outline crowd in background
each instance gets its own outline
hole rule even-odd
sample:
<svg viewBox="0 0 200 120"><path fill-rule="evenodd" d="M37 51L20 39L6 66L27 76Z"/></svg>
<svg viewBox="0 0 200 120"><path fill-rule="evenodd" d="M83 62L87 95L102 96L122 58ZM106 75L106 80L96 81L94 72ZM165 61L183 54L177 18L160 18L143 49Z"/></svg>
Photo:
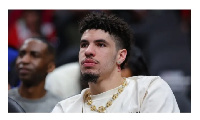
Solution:
<svg viewBox="0 0 200 120"><path fill-rule="evenodd" d="M144 59L146 66L141 67L138 62L136 67L130 63L133 67L132 67L133 75L141 75L136 73L142 67L141 74L144 75L160 76L169 84L173 91L177 100L181 112L191 112L191 10L93 10L94 11L102 11L115 14L126 21L133 29L135 45L141 51L134 54L136 56L142 53L143 57L138 59L140 61ZM19 85L19 81L14 68L15 64L15 60L18 54L18 50L24 40L30 37L35 37L42 36L46 37L56 50L56 68L60 67L68 63L78 62L79 43L81 35L78 29L78 23L80 19L92 10L8 10L8 73L9 71L8 81L10 89ZM135 72L133 69L138 67ZM85 88L84 84L81 88ZM129 59L134 61L134 58ZM145 68L144 74L142 72Z"/></svg>

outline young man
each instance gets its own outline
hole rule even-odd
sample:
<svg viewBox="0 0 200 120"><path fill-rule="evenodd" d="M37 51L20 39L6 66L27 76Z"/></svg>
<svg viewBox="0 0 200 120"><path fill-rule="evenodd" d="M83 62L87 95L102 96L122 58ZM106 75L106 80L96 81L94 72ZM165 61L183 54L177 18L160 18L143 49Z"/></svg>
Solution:
<svg viewBox="0 0 200 120"><path fill-rule="evenodd" d="M50 72L54 70L55 66L54 59L55 55L54 48L46 41L39 38L28 38L23 44L19 50L19 54L16 61L16 66L21 83L19 87L19 88L10 89L8 93L8 96L16 101L25 111L25 112L29 112L33 113L36 112L40 112L44 113L47 112L51 112L56 103L62 100L58 97L49 92L44 88L46 75Z"/></svg>
<svg viewBox="0 0 200 120"><path fill-rule="evenodd" d="M82 35L80 43L79 62L81 71L81 76L84 81L88 82L89 88L82 90L81 94L72 97L62 101L58 103L55 107L52 112L81 112L86 113L107 112L124 112L128 113L151 112L179 112L178 106L174 96L171 90L165 81L163 81L160 77L154 76L142 76L138 77L136 76L128 78L123 78L121 75L121 70L126 62L130 53L131 37L132 32L127 24L122 20L112 15L109 16L103 13L91 13L83 19L80 23L80 31Z"/></svg>

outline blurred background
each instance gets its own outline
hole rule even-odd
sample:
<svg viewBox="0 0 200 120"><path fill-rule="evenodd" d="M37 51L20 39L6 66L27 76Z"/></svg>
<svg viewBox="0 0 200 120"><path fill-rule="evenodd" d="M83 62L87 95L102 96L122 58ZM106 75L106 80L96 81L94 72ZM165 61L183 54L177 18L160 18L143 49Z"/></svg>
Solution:
<svg viewBox="0 0 200 120"><path fill-rule="evenodd" d="M76 62L78 61L79 43L81 36L78 29L78 24L79 20L91 11L102 11L115 14L126 21L132 28L134 32L135 45L139 48L143 55L150 75L153 76L161 76L171 87L177 100L181 112L191 112L191 10L8 10L8 79L9 89L18 86L20 82L14 68L15 64L15 60L18 54L18 49L25 39L36 36L45 36L56 49L56 66L59 67L65 64Z"/></svg>

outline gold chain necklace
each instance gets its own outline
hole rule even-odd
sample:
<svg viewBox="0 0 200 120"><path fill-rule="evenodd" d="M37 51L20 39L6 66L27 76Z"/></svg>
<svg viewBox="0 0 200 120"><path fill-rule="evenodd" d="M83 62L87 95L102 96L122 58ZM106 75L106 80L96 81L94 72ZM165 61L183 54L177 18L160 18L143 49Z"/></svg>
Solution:
<svg viewBox="0 0 200 120"><path fill-rule="evenodd" d="M90 107L91 111L95 111L101 113L103 113L107 108L111 106L113 101L117 98L120 93L122 93L125 87L126 85L127 87L127 82L125 78L124 77L124 82L122 84L120 88L118 88L118 92L112 96L111 100L110 100L107 102L105 107L103 106L98 107L98 110L95 105L92 105L93 101L91 99L91 93L88 93L86 100L87 100L87 104L90 106L92 107Z"/></svg>

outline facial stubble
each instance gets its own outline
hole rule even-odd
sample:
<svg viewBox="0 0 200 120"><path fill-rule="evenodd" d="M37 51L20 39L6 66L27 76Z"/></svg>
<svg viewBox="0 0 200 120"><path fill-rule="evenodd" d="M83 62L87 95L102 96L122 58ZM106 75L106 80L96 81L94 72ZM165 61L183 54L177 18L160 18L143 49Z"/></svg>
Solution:
<svg viewBox="0 0 200 120"><path fill-rule="evenodd" d="M101 71L103 70L97 70L100 72L96 73L89 72L87 73L81 73L81 78L82 82L86 83L85 82L89 83L87 82L97 83L98 80L101 74ZM114 65L115 64L115 60L117 55L116 53L113 57L112 64ZM105 68L104 66L104 70L106 68L110 68L110 66L108 63Z"/></svg>

